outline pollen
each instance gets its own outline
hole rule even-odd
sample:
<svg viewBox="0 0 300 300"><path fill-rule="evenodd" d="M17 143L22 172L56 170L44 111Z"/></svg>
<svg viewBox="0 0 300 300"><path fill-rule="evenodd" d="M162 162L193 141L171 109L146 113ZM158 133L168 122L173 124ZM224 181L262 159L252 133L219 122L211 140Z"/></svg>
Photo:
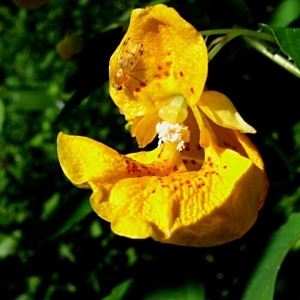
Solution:
<svg viewBox="0 0 300 300"><path fill-rule="evenodd" d="M185 147L185 142L189 142L190 134L187 126L182 125L177 123L174 124L167 121L163 121L163 122L157 124L156 127L156 132L157 130L159 140L158 145L160 145L165 142L168 142L177 143L177 150L182 151Z"/></svg>

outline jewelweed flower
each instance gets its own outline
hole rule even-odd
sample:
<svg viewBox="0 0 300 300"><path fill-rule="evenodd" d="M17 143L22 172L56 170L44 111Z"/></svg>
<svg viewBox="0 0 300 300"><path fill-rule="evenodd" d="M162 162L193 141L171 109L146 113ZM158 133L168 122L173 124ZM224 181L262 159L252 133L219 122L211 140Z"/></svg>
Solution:
<svg viewBox="0 0 300 300"><path fill-rule="evenodd" d="M146 238L151 237L160 242L189 246L205 247L222 244L241 237L254 223L267 193L268 183L263 163L258 151L244 133L254 133L255 129L244 121L228 98L219 92L204 90L207 73L207 50L202 37L191 24L182 19L174 9L161 5L133 10L128 30L120 45L112 56L110 62L110 95L127 120L132 134L137 140L140 147L146 147L158 134L159 144L155 150L122 155L101 143L85 137L66 135L60 132L58 139L58 155L63 171L73 184L79 187L92 189L91 204L96 213L102 218L111 223L111 228L116 234L132 238Z"/></svg>

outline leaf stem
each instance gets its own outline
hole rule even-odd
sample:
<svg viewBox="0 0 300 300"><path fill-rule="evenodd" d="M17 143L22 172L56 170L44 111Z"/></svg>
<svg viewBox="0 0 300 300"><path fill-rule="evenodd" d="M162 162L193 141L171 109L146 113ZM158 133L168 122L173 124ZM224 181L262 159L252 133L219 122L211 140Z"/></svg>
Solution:
<svg viewBox="0 0 300 300"><path fill-rule="evenodd" d="M254 48L258 51L289 72L299 78L300 78L300 70L290 61L286 58L281 55L276 53L274 54L268 50L266 46L264 46L261 42L254 39L250 37L244 37L244 40Z"/></svg>
<svg viewBox="0 0 300 300"><path fill-rule="evenodd" d="M201 31L200 34L204 36L217 35L224 35L222 34L229 35L235 37L242 35L247 36L253 37L258 39L262 39L273 43L277 43L275 38L272 35L260 32L247 29L239 28L235 28L237 29L221 29L209 30Z"/></svg>
<svg viewBox="0 0 300 300"><path fill-rule="evenodd" d="M286 58L281 55L276 53L272 53L260 40L271 42L277 44L276 39L272 35L247 29L239 28L234 29L217 29L201 31L202 35L207 37L211 35L225 35L216 39L212 42L208 48L209 49L214 46L208 53L208 60L211 61L216 54L229 42L236 37L242 36L245 41L255 49L270 59L277 64L297 77L300 78L300 70L291 62Z"/></svg>
<svg viewBox="0 0 300 300"><path fill-rule="evenodd" d="M203 36L217 35L221 35L225 34L225 35L221 41L208 53L208 60L211 61L216 54L230 41L234 38L240 36L247 36L265 40L273 43L277 43L275 38L271 35L265 33L253 31L253 30L237 28L238 29L224 29L208 30L200 32Z"/></svg>

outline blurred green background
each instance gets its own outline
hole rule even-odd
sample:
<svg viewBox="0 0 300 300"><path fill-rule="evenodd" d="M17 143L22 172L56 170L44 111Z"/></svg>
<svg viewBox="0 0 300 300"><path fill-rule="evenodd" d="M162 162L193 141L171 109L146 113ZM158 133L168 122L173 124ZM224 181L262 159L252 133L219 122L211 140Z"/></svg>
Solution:
<svg viewBox="0 0 300 300"><path fill-rule="evenodd" d="M0 298L21 300L34 299L208 299L241 299L247 285L255 276L253 272L263 259L277 254L283 257L290 250L282 265L276 281L274 299L300 299L298 270L300 265L299 243L293 243L300 237L300 222L290 225L294 231L291 243L278 254L274 245L274 233L292 215L300 211L300 144L299 79L289 73L250 47L239 37L224 47L209 64L208 88L220 91L229 97L245 120L256 128L257 134L250 137L263 155L270 183L270 191L256 223L246 235L237 241L211 248L190 248L158 243L151 240L133 240L113 235L108 223L98 218L89 205L90 190L79 190L66 179L59 165L56 152L56 140L58 132L87 136L104 143L123 153L136 151L136 144L124 127L126 122L108 95L108 60L124 35L132 9L160 3L173 7L189 22L199 30L239 27L258 30L261 23L284 27L300 27L300 1L258 0L195 0L150 2L133 0L106 1L86 0L50 0L43 6L34 10L21 9L8 0L2 0L0 6ZM55 47L66 36L71 37L77 53L62 58ZM281 260L271 267L276 271ZM264 296L252 299L273 299Z"/></svg>

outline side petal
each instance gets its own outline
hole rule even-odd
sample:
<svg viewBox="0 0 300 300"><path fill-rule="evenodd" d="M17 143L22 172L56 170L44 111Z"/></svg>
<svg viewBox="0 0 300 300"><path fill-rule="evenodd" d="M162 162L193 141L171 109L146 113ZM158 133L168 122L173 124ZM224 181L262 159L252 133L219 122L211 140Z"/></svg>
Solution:
<svg viewBox="0 0 300 300"><path fill-rule="evenodd" d="M101 174L103 182L114 182L121 178L119 171L123 172L127 169L124 165L124 158L119 153L103 144L86 137L78 136L73 136L59 133L57 142L58 144L58 156L60 164L65 174L74 185L81 188L90 188L88 181L92 178L98 176Z"/></svg>
<svg viewBox="0 0 300 300"><path fill-rule="evenodd" d="M161 120L158 115L158 111L154 110L153 111L147 114L143 117L138 117L133 120L133 123L131 131L132 137L136 137L138 144L140 148L143 148L151 142L152 142L156 135L157 135L156 128L156 124L160 122Z"/></svg>
<svg viewBox="0 0 300 300"><path fill-rule="evenodd" d="M197 105L212 121L220 126L241 131L243 133L254 133L257 131L253 127L246 123L237 111L230 100L223 94L216 91L204 91Z"/></svg>
<svg viewBox="0 0 300 300"><path fill-rule="evenodd" d="M136 161L128 156L123 155L101 143L86 137L66 135L61 132L58 137L58 155L61 166L65 174L73 184L81 188L90 188L90 182L92 181L98 185L105 187L105 190L110 190L115 183L124 178L131 177L139 177L153 175L159 175L164 176L171 173L176 165L178 159L175 155L171 156L172 151L167 149L167 146L163 152L163 148L149 152L148 154L139 154L140 161ZM133 153L131 157L136 157Z"/></svg>

